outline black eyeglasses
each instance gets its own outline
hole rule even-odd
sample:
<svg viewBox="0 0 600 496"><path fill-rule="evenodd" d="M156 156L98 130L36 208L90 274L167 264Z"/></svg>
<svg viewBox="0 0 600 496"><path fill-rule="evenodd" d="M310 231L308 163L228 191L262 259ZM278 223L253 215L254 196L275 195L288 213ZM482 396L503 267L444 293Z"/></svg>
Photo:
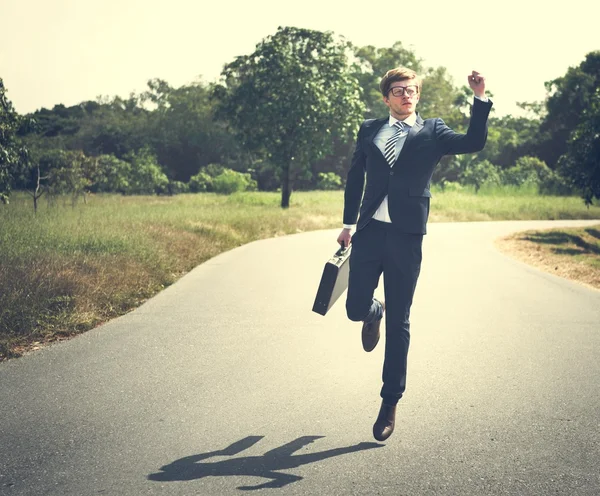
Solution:
<svg viewBox="0 0 600 496"><path fill-rule="evenodd" d="M389 92L391 92L393 96L398 97L404 96L405 93L409 97L413 96L419 92L419 89L417 85L411 85L405 87L399 86L391 88Z"/></svg>

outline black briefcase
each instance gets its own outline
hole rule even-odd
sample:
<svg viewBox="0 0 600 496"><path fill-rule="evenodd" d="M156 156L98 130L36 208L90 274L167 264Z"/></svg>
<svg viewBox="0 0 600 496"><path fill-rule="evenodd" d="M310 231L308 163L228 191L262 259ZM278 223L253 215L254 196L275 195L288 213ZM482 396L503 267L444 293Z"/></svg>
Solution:
<svg viewBox="0 0 600 496"><path fill-rule="evenodd" d="M349 270L349 260L352 245L347 248L341 247L329 261L325 265L317 293L312 310L318 314L325 315L328 311L347 288L348 284Z"/></svg>

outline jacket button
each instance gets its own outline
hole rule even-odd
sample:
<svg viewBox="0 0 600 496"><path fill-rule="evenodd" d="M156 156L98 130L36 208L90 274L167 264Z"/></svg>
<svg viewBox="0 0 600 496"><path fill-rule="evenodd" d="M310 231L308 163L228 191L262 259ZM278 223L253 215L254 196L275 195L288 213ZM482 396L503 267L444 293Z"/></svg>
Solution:
<svg viewBox="0 0 600 496"><path fill-rule="evenodd" d="M394 175L394 171L392 169L390 172L390 176L393 176Z"/></svg>

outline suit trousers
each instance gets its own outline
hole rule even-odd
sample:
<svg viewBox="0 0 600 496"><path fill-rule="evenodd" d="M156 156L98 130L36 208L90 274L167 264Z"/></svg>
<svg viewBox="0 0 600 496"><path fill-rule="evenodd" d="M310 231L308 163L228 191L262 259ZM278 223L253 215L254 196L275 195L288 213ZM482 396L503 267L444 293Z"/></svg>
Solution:
<svg viewBox="0 0 600 496"><path fill-rule="evenodd" d="M422 234L409 234L401 232L391 224L372 219L366 226L353 235L346 308L348 317L352 320L370 322L381 317L381 304L372 297L383 272L385 303L385 355L383 368L381 396L386 404L395 405L404 393L406 385L407 357L410 340L410 311L422 261Z"/></svg>

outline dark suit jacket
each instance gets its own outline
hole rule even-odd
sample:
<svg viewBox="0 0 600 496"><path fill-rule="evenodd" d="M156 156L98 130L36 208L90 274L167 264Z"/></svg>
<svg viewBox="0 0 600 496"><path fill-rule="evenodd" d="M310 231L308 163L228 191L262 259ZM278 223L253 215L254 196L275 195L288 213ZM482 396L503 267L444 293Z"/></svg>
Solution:
<svg viewBox="0 0 600 496"><path fill-rule="evenodd" d="M373 140L382 126L390 118L368 120L363 123L358 133L356 146L348 176L345 191L343 224L356 224L358 218L357 231L365 227L372 217L386 195L388 195L389 214L393 225L405 233L425 234L431 196L430 189L430 181L435 168L444 155L470 153L482 150L487 138L487 119L492 105L492 101L484 102L475 98L469 126L466 134L455 133L439 118L423 120L419 115L415 124L410 130L397 160L392 169Z"/></svg>

